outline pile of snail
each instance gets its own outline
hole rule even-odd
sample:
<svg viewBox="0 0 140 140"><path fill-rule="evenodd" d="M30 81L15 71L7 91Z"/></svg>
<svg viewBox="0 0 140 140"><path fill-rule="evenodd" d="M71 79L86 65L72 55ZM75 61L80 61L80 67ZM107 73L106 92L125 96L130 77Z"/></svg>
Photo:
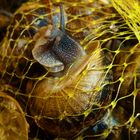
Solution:
<svg viewBox="0 0 140 140"><path fill-rule="evenodd" d="M117 33L126 31L131 32L123 19L111 5L110 1L105 1L99 0L99 2L93 1L72 1L68 0L66 1L44 0L37 1L33 0L23 4L10 17L10 21L6 22L7 31L3 39L0 44L0 76L1 80L0 95L0 105L1 109L0 120L0 137L4 140L8 140L12 138L16 140L20 139L24 140L33 139L34 135L32 131L36 126L43 135L44 138L39 138L39 134L34 137L40 139L48 139L63 138L67 140L82 138L89 139L92 132L91 140L99 131L94 129L101 125L112 115L118 119L117 111L123 109L123 115L126 117L119 117L124 124L130 116L125 114L132 114L139 113L139 109L138 104L140 100L139 97L139 72L140 66L139 62L140 58L140 46L134 34L131 35L135 38L125 42L126 36L114 39ZM114 25L111 21L117 21L120 17L120 23L124 29L118 25ZM124 101L120 99L127 96L132 99ZM133 127L139 128L139 118ZM115 126L108 125L109 130ZM112 139L119 138L116 134ZM101 130L103 135L106 130ZM110 21L108 26L106 20ZM135 112L132 110L135 105ZM118 104L122 107L117 108ZM104 135L103 139L108 137ZM113 12L114 16L110 17ZM101 28L105 25L105 29ZM104 30L108 30L107 34ZM127 47L123 47L126 43ZM125 111L129 113L124 114ZM126 104L129 106L127 109ZM6 119L3 118L7 115ZM112 38L109 40L105 39ZM121 44L123 44L121 49Z"/></svg>

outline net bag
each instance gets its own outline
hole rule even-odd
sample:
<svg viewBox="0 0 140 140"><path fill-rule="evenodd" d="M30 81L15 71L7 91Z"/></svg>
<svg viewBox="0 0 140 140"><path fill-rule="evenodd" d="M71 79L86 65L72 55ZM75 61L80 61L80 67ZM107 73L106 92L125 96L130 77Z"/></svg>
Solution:
<svg viewBox="0 0 140 140"><path fill-rule="evenodd" d="M140 44L139 46L140 36L139 13L140 5L139 1L133 0L111 0L77 0L73 1L69 0L32 0L22 5L13 15L5 36L1 43L0 50L0 70L1 86L0 91L3 93L0 97L4 98L3 96L11 98L16 102L24 113L20 113L25 117L22 121L26 127L25 137L29 139L52 140L62 139L71 140L110 139L108 140L138 139L139 135L139 114L140 90L139 78L140 66L139 62L140 58Z"/></svg>

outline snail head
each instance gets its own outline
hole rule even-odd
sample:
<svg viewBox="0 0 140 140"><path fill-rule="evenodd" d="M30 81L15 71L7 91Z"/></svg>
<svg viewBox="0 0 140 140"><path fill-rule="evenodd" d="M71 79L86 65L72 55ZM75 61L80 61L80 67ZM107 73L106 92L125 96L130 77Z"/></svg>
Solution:
<svg viewBox="0 0 140 140"><path fill-rule="evenodd" d="M83 49L81 45L68 35L65 31L65 25L64 14L64 10L62 5L60 5L60 24L60 29L52 25L51 24L46 27L42 27L38 33L34 35L35 45L32 51L32 54L35 60L37 61L46 68L49 72L54 73L64 71L72 64L78 59L86 54L84 49Z"/></svg>

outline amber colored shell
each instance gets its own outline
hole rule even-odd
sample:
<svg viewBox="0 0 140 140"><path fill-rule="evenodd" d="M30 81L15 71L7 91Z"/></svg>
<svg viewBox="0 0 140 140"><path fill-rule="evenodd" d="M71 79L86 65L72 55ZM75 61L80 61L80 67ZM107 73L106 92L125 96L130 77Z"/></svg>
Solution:
<svg viewBox="0 0 140 140"><path fill-rule="evenodd" d="M1 139L6 140L12 140L10 139L17 140L28 140L28 127L29 127L27 122L25 118L25 115L22 110L20 106L17 101L13 98L7 95L5 94L7 93L0 92L0 124L0 135Z"/></svg>
<svg viewBox="0 0 140 140"><path fill-rule="evenodd" d="M97 120L101 119L101 116L103 116L104 109L101 109L101 105L102 106L108 105L111 95L111 89L109 92L107 88L108 86L101 89L102 84L108 81L104 75L104 71L102 66L103 64L103 58L101 58L101 50L98 41L98 43L91 44L95 47L94 51L76 61L69 69L65 76L61 78L53 77L47 77L43 80L36 84L30 99L30 103L29 104L31 113L34 117L38 125L45 131L57 136L64 137L70 137L75 135L82 131L84 125L86 127L91 124L95 124Z"/></svg>

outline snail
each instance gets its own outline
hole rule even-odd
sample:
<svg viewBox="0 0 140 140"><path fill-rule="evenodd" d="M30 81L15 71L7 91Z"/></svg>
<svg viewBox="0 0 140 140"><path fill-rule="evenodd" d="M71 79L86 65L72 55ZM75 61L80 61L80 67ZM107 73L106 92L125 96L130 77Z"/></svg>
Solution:
<svg viewBox="0 0 140 140"><path fill-rule="evenodd" d="M88 32L82 36L78 41L76 36L67 30L68 24L65 25L65 20L70 20L65 13L64 4L60 4L60 12L51 11L54 7L49 8L49 4L44 5L39 2L29 2L22 6L16 11L8 28L6 36L3 41L0 51L0 56L3 63L0 70L1 77L7 80L9 85L10 84L23 92L23 98L26 97L26 107L29 108L29 115L34 119L36 123L45 133L53 135L57 137L63 137L69 139L78 135L92 124L93 126L102 119L111 101L112 86L110 82L112 79L110 72L105 69L105 62L107 61L103 51L99 40L92 40L91 38L84 45L80 41L92 32ZM59 16L57 20L53 16ZM60 27L56 25L60 22ZM59 9L55 4L56 9ZM82 29L84 25L82 25Z"/></svg>
<svg viewBox="0 0 140 140"><path fill-rule="evenodd" d="M17 101L15 99L8 95L5 95L8 93L0 92L0 136L2 140L8 140L12 139L17 140L28 140L28 127L29 127L27 122L25 118L25 115Z"/></svg>
<svg viewBox="0 0 140 140"><path fill-rule="evenodd" d="M69 137L73 135L78 131L80 131L83 126L89 124L89 120L87 119L91 114L93 115L90 123L95 123L96 114L100 119L100 114L103 110L101 112L101 106L107 105L110 99L111 93L105 92L106 88L102 91L97 89L104 83L105 79L104 75L105 73L102 67L102 60L100 55L100 50L98 42L94 44L98 51L93 53L92 52L86 55L75 61L67 71L66 75L59 77L46 77L37 84L31 95L30 102L29 104L31 113L35 118L35 120L40 127L45 130L50 131L54 135L62 137ZM73 118L78 123L77 126L72 127L73 125ZM82 117L82 123L79 122L79 117ZM94 113L94 109L96 110Z"/></svg>
<svg viewBox="0 0 140 140"><path fill-rule="evenodd" d="M47 27L43 27L34 37L36 41L35 45L32 51L33 57L37 61L47 69L50 74L36 83L35 84L30 96L29 102L29 106L31 114L34 118L39 127L40 127L45 131L58 137L64 137L68 138L72 137L76 135L82 131L83 127L87 127L91 124L94 124L102 117L105 110L100 108L109 104L111 97L111 93L108 89L110 85L105 86L102 90L102 85L110 81L105 74L103 64L104 66L104 57L102 57L102 53L99 41L90 42L85 49L77 42L73 39L65 32L64 28L64 24L63 11L62 6L60 6L61 22L59 23L63 24L60 29L53 27L53 25L48 25Z"/></svg>

